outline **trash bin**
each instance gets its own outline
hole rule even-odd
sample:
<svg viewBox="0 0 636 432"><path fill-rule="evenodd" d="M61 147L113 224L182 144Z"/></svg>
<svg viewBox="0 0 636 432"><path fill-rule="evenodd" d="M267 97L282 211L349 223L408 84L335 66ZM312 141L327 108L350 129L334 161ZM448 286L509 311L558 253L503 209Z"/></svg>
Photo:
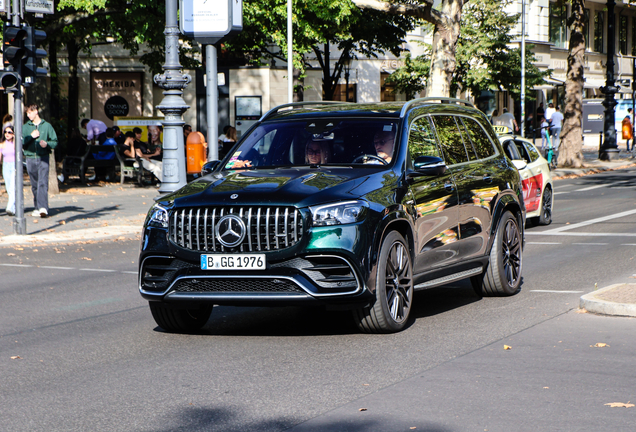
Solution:
<svg viewBox="0 0 636 432"><path fill-rule="evenodd" d="M206 156L207 143L206 143L204 135L200 132L196 131L189 134L186 141L186 149L187 161L186 166L187 170L187 174L196 174L200 173L203 166L207 161Z"/></svg>

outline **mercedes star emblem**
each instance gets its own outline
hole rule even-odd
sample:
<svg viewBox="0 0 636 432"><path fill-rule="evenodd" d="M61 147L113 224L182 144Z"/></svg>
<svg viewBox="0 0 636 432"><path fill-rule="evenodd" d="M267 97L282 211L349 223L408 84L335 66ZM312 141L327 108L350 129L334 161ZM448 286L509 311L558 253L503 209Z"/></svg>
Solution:
<svg viewBox="0 0 636 432"><path fill-rule="evenodd" d="M233 194L229 197L232 199L233 199L233 200L238 198L238 194Z"/></svg>
<svg viewBox="0 0 636 432"><path fill-rule="evenodd" d="M244 221L238 216L233 214L229 214L220 218L216 226L215 231L216 237L223 246L231 248L240 245L244 239L246 234L246 229Z"/></svg>

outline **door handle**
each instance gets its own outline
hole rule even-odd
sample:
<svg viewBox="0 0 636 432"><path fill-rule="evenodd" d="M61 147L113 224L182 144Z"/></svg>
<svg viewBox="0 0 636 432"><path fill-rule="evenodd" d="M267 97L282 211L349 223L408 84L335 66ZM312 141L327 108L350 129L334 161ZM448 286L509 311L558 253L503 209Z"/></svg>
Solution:
<svg viewBox="0 0 636 432"><path fill-rule="evenodd" d="M454 190L454 186L453 183L445 183L444 186L445 189L450 192Z"/></svg>

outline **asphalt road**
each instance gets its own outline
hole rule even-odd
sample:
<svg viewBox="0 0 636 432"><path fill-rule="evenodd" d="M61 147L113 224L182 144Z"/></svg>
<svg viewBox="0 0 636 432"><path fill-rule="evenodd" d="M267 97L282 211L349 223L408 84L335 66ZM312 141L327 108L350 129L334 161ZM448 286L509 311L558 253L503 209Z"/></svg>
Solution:
<svg viewBox="0 0 636 432"><path fill-rule="evenodd" d="M527 230L522 292L511 298L477 298L467 282L417 293L411 326L395 335L359 335L348 313L296 308L275 309L218 307L201 335L177 335L160 332L136 289L137 243L132 241L84 242L72 245L0 250L0 430L41 431L271 431L294 430L391 431L632 430L636 408L610 408L603 403L636 401L636 374L633 366L636 320L576 313L579 297L597 287L633 280L636 251L636 170L631 169L557 182L554 224L547 226ZM596 342L608 342L608 348L590 348Z"/></svg>

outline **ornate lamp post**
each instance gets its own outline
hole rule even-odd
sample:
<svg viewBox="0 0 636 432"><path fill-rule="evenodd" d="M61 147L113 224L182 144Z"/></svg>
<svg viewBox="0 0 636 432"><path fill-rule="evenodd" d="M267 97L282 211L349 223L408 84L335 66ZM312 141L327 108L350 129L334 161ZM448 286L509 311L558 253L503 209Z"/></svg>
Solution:
<svg viewBox="0 0 636 432"><path fill-rule="evenodd" d="M605 95L605 99L602 105L605 107L604 118L604 140L602 145L599 149L599 159L604 160L612 160L618 158L619 150L616 141L615 116L615 107L617 103L615 99L615 94L619 91L615 84L614 71L615 35L615 15L614 11L615 5L615 0L608 0L607 4L608 12L608 34L607 55L606 78L606 85L600 89Z"/></svg>
<svg viewBox="0 0 636 432"><path fill-rule="evenodd" d="M165 53L166 61L163 67L165 73L155 75L154 80L157 85L163 89L164 98L157 107L165 116L163 122L163 130L164 148L162 182L159 191L163 193L172 192L186 185L186 171L183 128L184 122L182 118L183 113L189 108L182 96L183 90L191 80L190 76L181 72L182 67L179 62L179 48L178 44L179 30L177 23L177 0L166 0Z"/></svg>

